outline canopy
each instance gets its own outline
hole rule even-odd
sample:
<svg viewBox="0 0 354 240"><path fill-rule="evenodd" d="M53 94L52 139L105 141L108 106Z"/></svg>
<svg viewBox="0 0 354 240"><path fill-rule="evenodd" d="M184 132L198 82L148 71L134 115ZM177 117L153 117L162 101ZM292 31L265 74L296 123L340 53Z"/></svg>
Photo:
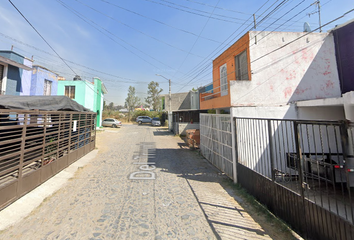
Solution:
<svg viewBox="0 0 354 240"><path fill-rule="evenodd" d="M88 109L66 96L18 96L2 95L0 98L0 108L7 109L14 109L31 110L54 111L72 111L87 112L92 110Z"/></svg>

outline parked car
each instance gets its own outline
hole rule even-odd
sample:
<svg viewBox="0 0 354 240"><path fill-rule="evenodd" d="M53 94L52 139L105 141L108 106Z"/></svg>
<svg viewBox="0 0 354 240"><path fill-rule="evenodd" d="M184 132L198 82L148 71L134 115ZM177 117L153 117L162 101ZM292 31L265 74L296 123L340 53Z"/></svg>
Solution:
<svg viewBox="0 0 354 240"><path fill-rule="evenodd" d="M161 126L161 123L159 118L158 117L154 117L153 119L152 117L151 125L154 126Z"/></svg>
<svg viewBox="0 0 354 240"><path fill-rule="evenodd" d="M139 116L136 118L136 122L140 125L143 123L151 123L152 119L150 117L146 116Z"/></svg>
<svg viewBox="0 0 354 240"><path fill-rule="evenodd" d="M102 122L102 126L107 127L112 127L114 128L122 126L122 125L121 121L116 120L118 119L110 118L106 118L108 119L104 119Z"/></svg>

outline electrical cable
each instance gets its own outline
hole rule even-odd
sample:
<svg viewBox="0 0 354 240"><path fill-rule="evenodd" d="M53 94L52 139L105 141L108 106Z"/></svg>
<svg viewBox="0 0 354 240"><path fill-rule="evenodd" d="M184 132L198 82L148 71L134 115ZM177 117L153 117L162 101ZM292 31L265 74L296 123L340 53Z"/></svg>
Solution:
<svg viewBox="0 0 354 240"><path fill-rule="evenodd" d="M115 7L131 13L139 16L153 21L158 23L169 27L180 31L194 36L196 36L198 35L189 31L178 28L167 24L163 22L149 17L136 12L125 8L120 6L116 4L114 4L106 0L99 0L97 1L101 1L107 4L109 4ZM203 37L201 35L201 38L217 43L221 43L220 42L209 38Z"/></svg>
<svg viewBox="0 0 354 240"><path fill-rule="evenodd" d="M121 24L141 34L157 41L171 47L181 51L184 52L188 53L187 51L173 45L161 40L154 37L139 30L127 24L122 22L117 19L110 16L88 5L78 0L74 0L77 2L87 7L96 12ZM204 58L203 57L192 53L189 54L196 56L200 58Z"/></svg>

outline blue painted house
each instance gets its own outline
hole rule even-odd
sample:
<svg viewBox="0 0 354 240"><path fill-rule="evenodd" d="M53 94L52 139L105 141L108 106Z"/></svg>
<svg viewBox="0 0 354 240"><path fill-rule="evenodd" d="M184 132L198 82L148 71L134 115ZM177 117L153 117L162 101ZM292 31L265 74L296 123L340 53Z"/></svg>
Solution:
<svg viewBox="0 0 354 240"><path fill-rule="evenodd" d="M0 53L0 95L30 95L30 90L32 70L32 60L26 58L12 51L1 50Z"/></svg>
<svg viewBox="0 0 354 240"><path fill-rule="evenodd" d="M57 95L58 89L58 79L59 75L48 69L44 67L37 65L33 65L30 90L29 95L35 96L46 95Z"/></svg>

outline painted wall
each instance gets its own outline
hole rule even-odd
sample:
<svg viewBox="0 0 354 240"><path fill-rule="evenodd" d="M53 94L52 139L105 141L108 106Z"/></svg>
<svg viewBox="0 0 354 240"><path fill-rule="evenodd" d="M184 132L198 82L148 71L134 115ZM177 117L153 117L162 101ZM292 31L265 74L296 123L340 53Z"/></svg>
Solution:
<svg viewBox="0 0 354 240"><path fill-rule="evenodd" d="M237 79L236 73L235 56L236 56L246 50L247 50L248 60L249 58L249 33L247 33L243 36L236 42L219 56L213 61L213 94L200 94L200 109L210 109L225 108L230 107L230 81ZM222 97L220 91L220 67L224 65L226 63L227 72L228 94ZM249 80L252 77L249 70ZM211 97L203 98L208 95ZM250 66L247 67L250 69ZM248 65L250 64L248 61Z"/></svg>
<svg viewBox="0 0 354 240"><path fill-rule="evenodd" d="M20 95L30 95L31 83L32 71L24 70L22 70L21 83L21 88ZM23 64L27 66L32 67L32 63L34 63L30 60L25 58L23 60Z"/></svg>
<svg viewBox="0 0 354 240"><path fill-rule="evenodd" d="M7 80L5 94L8 95L16 95L16 96L20 95L21 90L22 86L21 83L22 69L20 69L17 67L10 65L8 65Z"/></svg>
<svg viewBox="0 0 354 240"><path fill-rule="evenodd" d="M48 80L52 82L51 89L51 95L57 95L58 93L58 81L57 79L58 75L50 71L45 69L38 66L34 66L32 72L31 84L30 95L38 95L40 96L44 94L44 84L45 80Z"/></svg>
<svg viewBox="0 0 354 240"><path fill-rule="evenodd" d="M6 58L10 59L18 63L23 64L24 64L24 58L23 56L12 51L1 50L0 52L0 56L2 56Z"/></svg>
<svg viewBox="0 0 354 240"><path fill-rule="evenodd" d="M354 90L354 65L353 67L354 59L354 22L353 20L343 26L338 27L332 31L334 38L336 50L336 57L338 65L338 69L341 86L342 94Z"/></svg>
<svg viewBox="0 0 354 240"><path fill-rule="evenodd" d="M75 96L74 100L78 103L82 105L87 108L90 108L92 111L92 105L90 106L85 105L86 102L85 101L86 88L85 83L84 81L68 81L64 80L66 81L58 81L58 95L65 95L65 86L75 86Z"/></svg>
<svg viewBox="0 0 354 240"><path fill-rule="evenodd" d="M336 62L334 52L334 45L333 36L326 33L312 33L304 37L292 44L287 44L291 41L303 35L305 33L281 32L250 32L250 54L251 70L252 74L251 81L231 81L230 85L231 93L231 106L274 106L285 105L292 102L304 100L338 97L341 95ZM281 50L268 54L279 47L283 47ZM255 43L255 37L257 34L257 43Z"/></svg>
<svg viewBox="0 0 354 240"><path fill-rule="evenodd" d="M84 81L58 81L58 95L65 95L65 86L75 86L75 101L80 104L94 112L98 113L97 116L97 127L101 126L102 120L103 99L102 86L102 81L98 78L94 78L94 84L88 81L82 80Z"/></svg>

